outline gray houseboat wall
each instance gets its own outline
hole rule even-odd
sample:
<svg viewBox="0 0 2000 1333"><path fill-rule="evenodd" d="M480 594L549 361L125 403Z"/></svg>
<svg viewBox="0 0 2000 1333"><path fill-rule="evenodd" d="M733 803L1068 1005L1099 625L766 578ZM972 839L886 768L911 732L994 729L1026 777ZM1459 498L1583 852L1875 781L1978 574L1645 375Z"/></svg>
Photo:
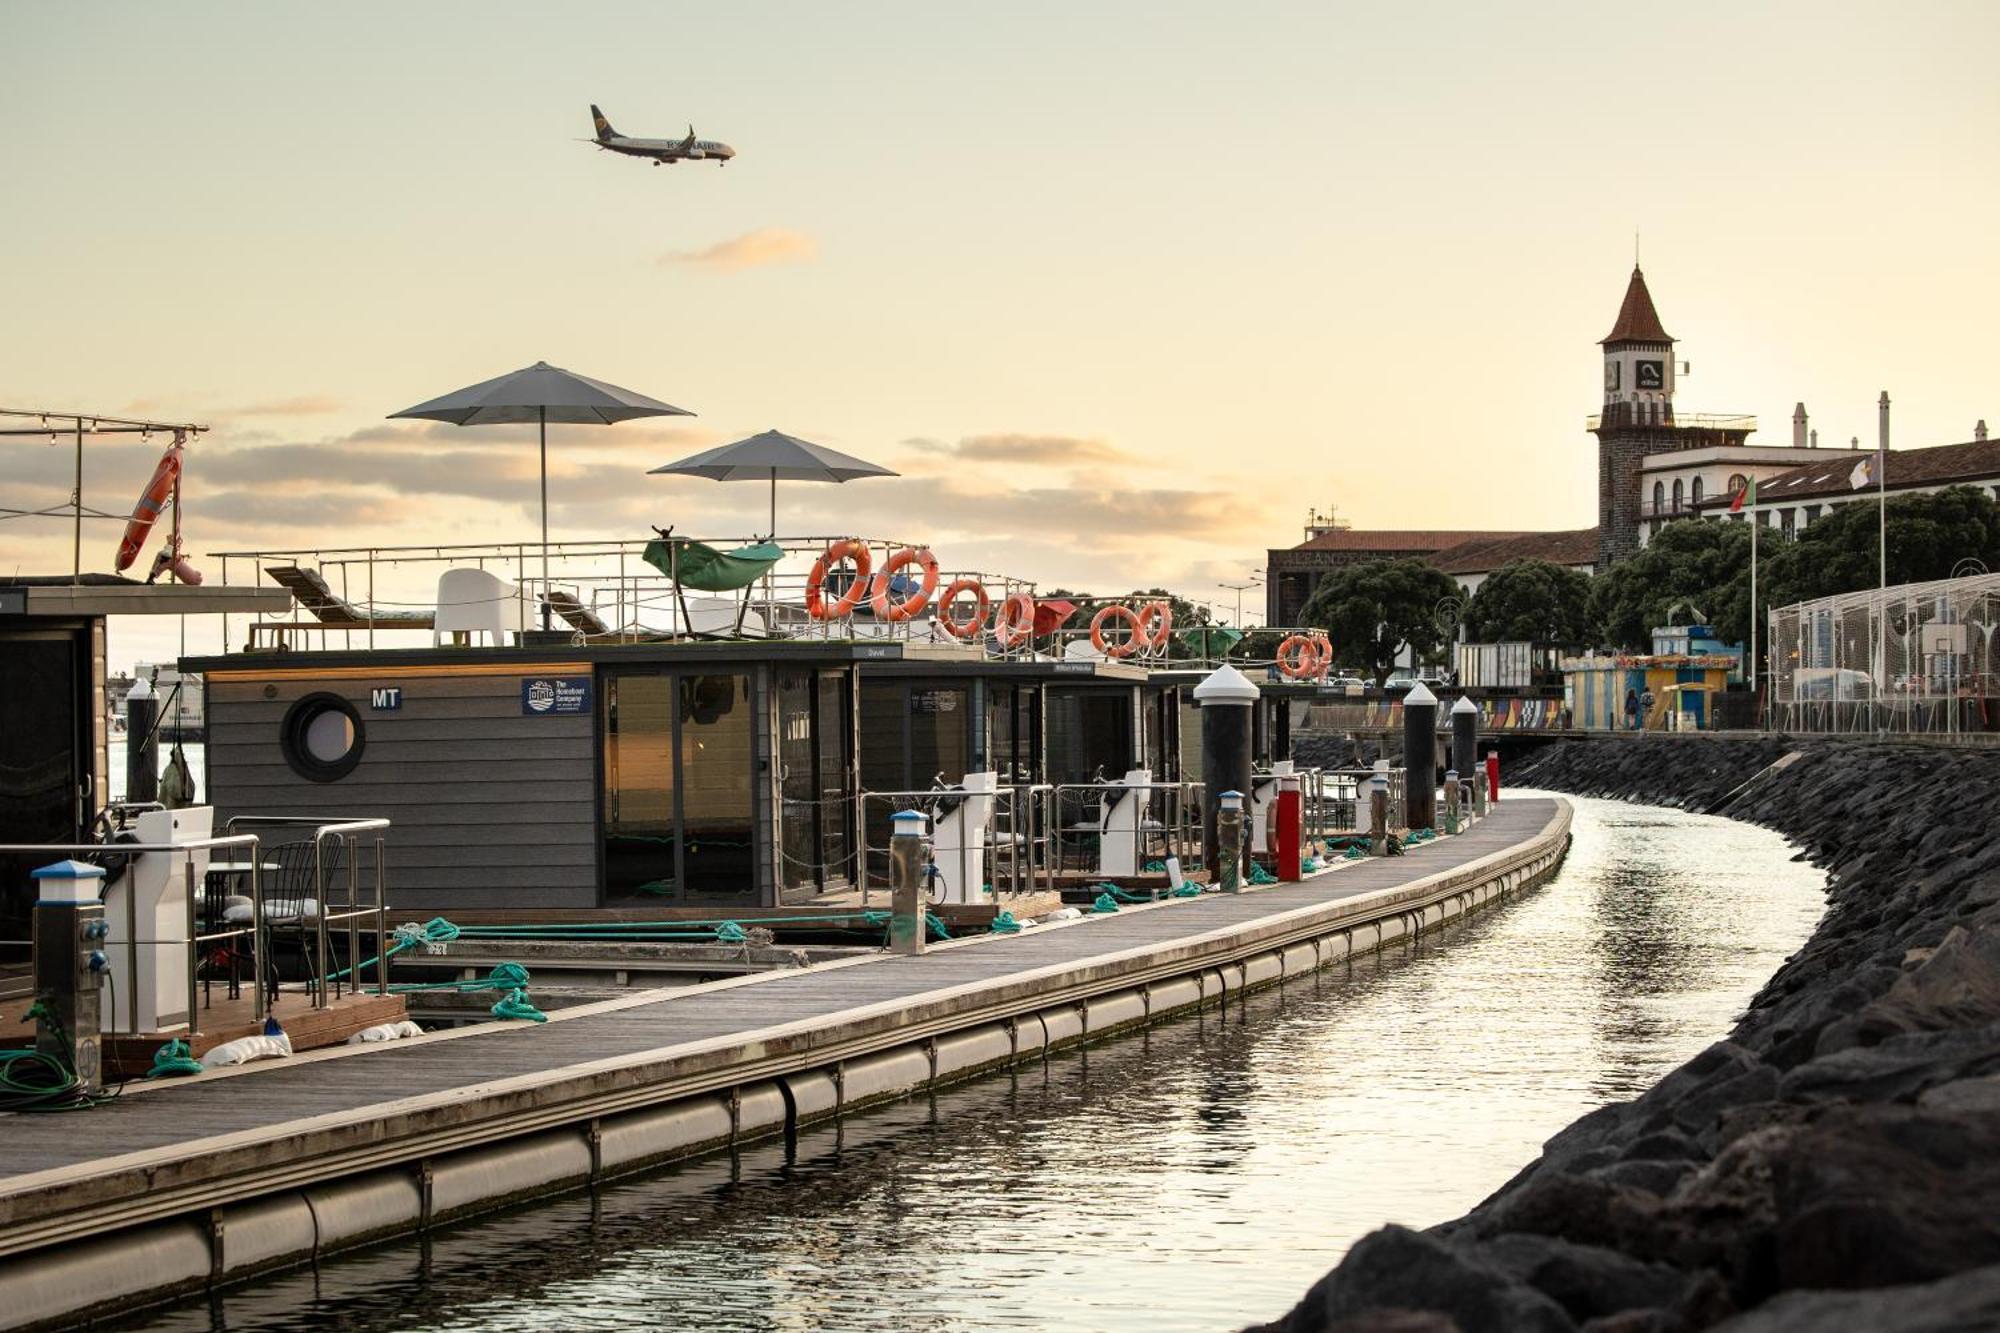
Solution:
<svg viewBox="0 0 2000 1333"><path fill-rule="evenodd" d="M218 821L237 814L391 818L385 857L396 907L409 910L590 908L598 905L597 773L593 671L587 662L552 662L523 666L425 666L242 668L242 659L207 663L207 777Z"/></svg>

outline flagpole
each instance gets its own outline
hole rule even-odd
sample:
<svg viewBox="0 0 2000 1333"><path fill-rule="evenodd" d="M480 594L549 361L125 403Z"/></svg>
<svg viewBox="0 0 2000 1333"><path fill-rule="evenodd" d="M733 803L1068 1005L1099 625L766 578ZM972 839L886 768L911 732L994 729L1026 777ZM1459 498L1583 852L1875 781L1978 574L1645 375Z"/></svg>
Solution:
<svg viewBox="0 0 2000 1333"><path fill-rule="evenodd" d="M1885 421L1882 430L1883 437L1876 458L1876 468L1878 488L1878 582L1881 607L1881 648L1885 678L1889 670L1886 588L1886 470L1887 429Z"/></svg>
<svg viewBox="0 0 2000 1333"><path fill-rule="evenodd" d="M1758 725L1763 725L1763 698L1759 680L1757 592L1758 588L1758 519L1753 507L1749 519L1751 526L1750 607L1750 657L1747 663Z"/></svg>

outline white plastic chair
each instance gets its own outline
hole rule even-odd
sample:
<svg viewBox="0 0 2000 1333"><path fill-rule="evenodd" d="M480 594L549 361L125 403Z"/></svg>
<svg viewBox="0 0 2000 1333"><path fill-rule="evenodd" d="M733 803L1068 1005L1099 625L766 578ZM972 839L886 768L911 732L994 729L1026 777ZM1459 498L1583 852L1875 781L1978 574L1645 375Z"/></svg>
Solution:
<svg viewBox="0 0 2000 1333"><path fill-rule="evenodd" d="M508 632L518 633L528 628L525 606L515 586L482 569L465 568L448 570L439 577L437 592L437 608L433 630L433 642L436 646L444 633L491 634L494 646L506 646Z"/></svg>

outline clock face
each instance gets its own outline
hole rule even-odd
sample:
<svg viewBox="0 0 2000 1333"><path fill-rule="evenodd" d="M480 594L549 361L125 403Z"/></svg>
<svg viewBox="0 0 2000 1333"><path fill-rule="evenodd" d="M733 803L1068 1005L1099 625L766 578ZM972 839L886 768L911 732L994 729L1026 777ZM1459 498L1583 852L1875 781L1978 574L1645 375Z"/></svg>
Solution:
<svg viewBox="0 0 2000 1333"><path fill-rule="evenodd" d="M1642 390L1658 390L1663 388L1664 376L1664 362L1655 360L1635 361L1635 387Z"/></svg>
<svg viewBox="0 0 2000 1333"><path fill-rule="evenodd" d="M1621 379L1622 363L1616 360L1608 360L1605 366L1605 390L1617 392L1621 387Z"/></svg>

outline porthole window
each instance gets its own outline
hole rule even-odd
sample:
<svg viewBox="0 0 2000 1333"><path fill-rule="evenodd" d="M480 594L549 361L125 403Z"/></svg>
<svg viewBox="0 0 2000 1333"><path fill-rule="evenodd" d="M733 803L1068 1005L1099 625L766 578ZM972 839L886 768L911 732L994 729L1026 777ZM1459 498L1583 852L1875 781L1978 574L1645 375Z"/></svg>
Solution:
<svg viewBox="0 0 2000 1333"><path fill-rule="evenodd" d="M347 700L335 694L321 692L305 696L289 707L281 727L280 745L287 763L294 771L314 782L333 782L347 775L358 765L365 745L365 729L359 714Z"/></svg>

